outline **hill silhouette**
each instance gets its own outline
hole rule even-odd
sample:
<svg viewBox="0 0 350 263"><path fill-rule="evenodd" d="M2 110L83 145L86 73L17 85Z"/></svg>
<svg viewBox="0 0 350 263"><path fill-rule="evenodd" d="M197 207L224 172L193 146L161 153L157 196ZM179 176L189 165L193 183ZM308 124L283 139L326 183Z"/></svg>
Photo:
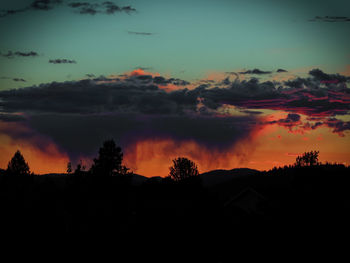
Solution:
<svg viewBox="0 0 350 263"><path fill-rule="evenodd" d="M222 169L214 170L200 174L201 180L202 178L203 186L204 186L208 187L223 183L224 183L238 177L245 176L253 175L259 173L259 171L257 170L246 168L235 168L237 169L225 170Z"/></svg>

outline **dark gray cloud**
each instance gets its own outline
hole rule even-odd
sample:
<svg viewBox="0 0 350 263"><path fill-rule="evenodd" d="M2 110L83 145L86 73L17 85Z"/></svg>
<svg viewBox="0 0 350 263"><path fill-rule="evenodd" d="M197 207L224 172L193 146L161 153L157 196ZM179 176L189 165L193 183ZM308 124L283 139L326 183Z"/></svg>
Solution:
<svg viewBox="0 0 350 263"><path fill-rule="evenodd" d="M65 114L45 114L41 115L32 115L28 121L28 125L34 132L50 138L65 152L69 154L71 160L78 161L80 156L94 156L102 142L108 138L115 138L122 147L126 149L144 140L156 140L169 139L178 143L186 141L190 141L195 142L207 149L219 151L227 150L240 141L249 137L255 126L256 119L252 117L238 117L216 118L212 116L170 115L128 114L79 115Z"/></svg>
<svg viewBox="0 0 350 263"><path fill-rule="evenodd" d="M209 82L191 90L181 87L191 84L184 80L160 76L142 75L133 75L117 77L108 77L102 76L92 79L87 79L79 81L55 82L18 90L12 90L0 92L0 98L5 109L16 111L27 110L55 112L96 113L107 111L112 112L132 113L181 114L185 112L196 112L199 98L208 112L214 111L226 104L240 107L244 110L265 109L291 111L309 116L314 116L318 115L331 116L342 114L347 114L350 110L350 92L345 83L350 81L348 77L337 74L328 74L316 69L310 71L310 77L304 78L298 78L279 83L269 81L261 82L256 78L240 81L236 79L232 81ZM178 90L168 92L158 87L165 87L170 84L179 86ZM338 83L323 83L323 79L333 79L337 79Z"/></svg>
<svg viewBox="0 0 350 263"><path fill-rule="evenodd" d="M55 6L60 4L64 1L60 0L34 0L30 6L32 9L39 10L43 10L45 11L53 9Z"/></svg>
<svg viewBox="0 0 350 263"><path fill-rule="evenodd" d="M154 33L146 32L139 32L131 31L127 31L128 34L134 35L138 35L149 36L154 35Z"/></svg>
<svg viewBox="0 0 350 263"><path fill-rule="evenodd" d="M136 9L130 6L120 6L115 3L110 1L105 1L107 2L99 3L79 2L77 2L69 3L68 6L74 9L80 14L87 14L94 15L98 13L105 14L110 14L108 15L114 14L118 12L124 12L129 14L132 12L136 12Z"/></svg>
<svg viewBox="0 0 350 263"><path fill-rule="evenodd" d="M245 110L240 110L240 112L248 114L257 115L259 115L263 113L264 112L259 111Z"/></svg>
<svg viewBox="0 0 350 263"><path fill-rule="evenodd" d="M124 147L129 147L142 140L170 139L176 142L193 141L210 150L227 150L238 142L249 138L253 131L263 125L277 124L290 130L301 129L315 129L319 127L328 127L338 134L349 130L350 123L335 119L336 115L349 113L350 109L349 89L341 83L326 85L320 83L326 73L310 70L310 77L298 79L305 87L290 87L287 82L277 84L269 81L261 82L255 78L241 81L237 79L203 84L192 90L181 88L171 91L166 91L159 87L173 84L179 80L166 78L161 76L141 75L128 75L117 77L101 77L78 81L54 82L20 89L0 91L0 107L4 115L0 118L4 121L16 121L31 129L34 134L40 134L51 139L74 160L81 156L92 156L105 138L114 138ZM257 109L282 110L288 112L287 117L267 123ZM220 109L226 104L233 105L248 115L236 116L228 114L223 117ZM11 116L17 112L25 113L26 120ZM309 117L306 123L301 118L302 114ZM18 137L30 136L16 133ZM344 76L339 75L339 80ZM29 138L37 138L33 135Z"/></svg>
<svg viewBox="0 0 350 263"><path fill-rule="evenodd" d="M218 118L213 114L209 114L197 109L198 99L198 92L184 89L167 92L157 86L152 76L143 75L139 76L130 76L126 79L112 80L105 77L97 81L89 79L79 81L55 82L38 86L0 92L0 106L7 115L16 112L26 112L27 120L20 123L31 129L33 134L16 134L17 138L25 139L36 138L35 134L39 134L54 141L62 151L67 152L73 161L78 160L79 156L91 156L95 154L102 141L108 138L115 138L125 149L140 141L147 139L170 139L178 142L193 141L209 149L218 150L228 149L243 139L249 137L257 122L255 116L231 116ZM37 140L37 144L39 148L43 141ZM165 77L162 84L167 82Z"/></svg>
<svg viewBox="0 0 350 263"><path fill-rule="evenodd" d="M314 22L350 22L350 17L340 16L316 16L312 19L311 19L307 21Z"/></svg>
<svg viewBox="0 0 350 263"><path fill-rule="evenodd" d="M344 121L334 118L330 118L324 122L325 125L333 129L333 132L343 134L344 131L349 131L350 129L350 121Z"/></svg>
<svg viewBox="0 0 350 263"><path fill-rule="evenodd" d="M18 9L4 10L0 10L0 17L4 17L15 14L32 10L36 10L47 11L52 9L58 5L62 4L64 2L61 0L34 0L29 6Z"/></svg>
<svg viewBox="0 0 350 263"><path fill-rule="evenodd" d="M7 122L16 122L25 121L26 119L26 118L20 115L14 114L0 113L0 121Z"/></svg>
<svg viewBox="0 0 350 263"><path fill-rule="evenodd" d="M0 52L0 56L10 59L17 57L36 57L40 55L38 53L33 51L26 52L16 51L17 52L10 51L6 52L8 53L4 53Z"/></svg>
<svg viewBox="0 0 350 263"><path fill-rule="evenodd" d="M270 81L260 82L256 78L240 81L236 78L233 82L228 79L219 83L201 85L196 89L203 99L203 103L208 107L215 110L223 104L233 105L250 109L266 109L292 111L310 116L317 114L321 114L330 116L340 114L347 114L350 109L350 102L349 98L350 92L346 85L350 80L350 78L337 74L327 74L317 69L309 71L310 77L293 79L279 83ZM330 80L337 80L337 82L331 81L325 83L325 79Z"/></svg>
<svg viewBox="0 0 350 263"><path fill-rule="evenodd" d="M16 82L26 82L26 80L22 78L17 78L5 77L1 77L0 79L5 79L12 80Z"/></svg>
<svg viewBox="0 0 350 263"><path fill-rule="evenodd" d="M291 113L289 113L286 118L284 118L277 120L269 122L267 123L270 124L278 124L278 125L287 127L291 129L292 128L299 124L301 117L299 114Z"/></svg>
<svg viewBox="0 0 350 263"><path fill-rule="evenodd" d="M310 71L309 70L309 74L315 78L316 80L325 81L330 81L335 80L338 82L345 82L349 80L350 80L350 78L348 77L337 74L327 74L325 73L321 70L317 68L318 69L314 69Z"/></svg>
<svg viewBox="0 0 350 263"><path fill-rule="evenodd" d="M80 2L74 2L66 4L67 6L76 10L78 14L87 14L94 15L98 13L105 14L114 14L117 12L123 12L129 14L136 11L136 9L130 6L119 6L113 2L107 1L102 3ZM4 17L15 14L32 10L48 11L53 9L59 5L64 4L64 0L35 0L28 6L20 9L0 10L0 17Z"/></svg>
<svg viewBox="0 0 350 263"><path fill-rule="evenodd" d="M0 10L0 18L3 17L10 16L8 15L13 15L19 13L24 12L28 10L28 8L23 8L21 9L16 9L4 10Z"/></svg>
<svg viewBox="0 0 350 263"><path fill-rule="evenodd" d="M91 5L91 3L85 2L72 2L74 3L70 3L67 5L73 8L76 8L87 7Z"/></svg>
<svg viewBox="0 0 350 263"><path fill-rule="evenodd" d="M248 70L243 72L239 72L239 74L269 74L273 72L269 71L263 71L259 69L255 69L251 70Z"/></svg>
<svg viewBox="0 0 350 263"><path fill-rule="evenodd" d="M49 63L56 64L75 64L78 63L74 60L62 59L51 59L50 58Z"/></svg>
<svg viewBox="0 0 350 263"><path fill-rule="evenodd" d="M137 75L126 78L108 78L103 76L93 79L87 79L79 81L55 82L41 85L37 87L30 87L16 90L0 91L0 99L4 101L0 105L6 110L14 112L18 111L45 112L65 112L85 114L107 112L132 113L157 114L182 114L186 111L195 111L197 102L197 94L192 91L185 89L174 91L169 93L159 88L156 83L155 77L148 75ZM176 79L169 79L163 78L161 85L165 86L181 81Z"/></svg>
<svg viewBox="0 0 350 263"><path fill-rule="evenodd" d="M287 70L281 69L277 69L276 73L277 72L280 73L285 72L289 72Z"/></svg>
<svg viewBox="0 0 350 263"><path fill-rule="evenodd" d="M18 82L25 82L27 81L22 78L14 78L11 80Z"/></svg>
<svg viewBox="0 0 350 263"><path fill-rule="evenodd" d="M185 86L190 84L191 83L184 80L178 79L173 78L167 79L161 76L157 76L153 78L153 82L156 84L160 85L164 85L173 84L179 86Z"/></svg>

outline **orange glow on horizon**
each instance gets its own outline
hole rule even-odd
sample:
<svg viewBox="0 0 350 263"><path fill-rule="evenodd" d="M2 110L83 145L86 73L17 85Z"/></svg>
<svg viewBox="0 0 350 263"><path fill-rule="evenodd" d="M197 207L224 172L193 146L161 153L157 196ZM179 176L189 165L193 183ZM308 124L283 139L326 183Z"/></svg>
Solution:
<svg viewBox="0 0 350 263"><path fill-rule="evenodd" d="M320 161L342 163L346 165L350 165L350 140L347 132L345 137L332 132L330 128L320 127L314 130L306 130L302 132L292 132L286 127L274 124L258 126L247 138L224 150L213 150L205 147L193 141L175 141L171 139L151 139L140 141L123 149L125 165L136 173L149 177L156 176L167 177L173 159L182 156L193 160L198 166L200 173L216 169L229 169L245 167L260 170L267 170L277 166L293 164L297 155L307 151L316 150L320 151ZM27 128L16 123L0 123L0 149L1 153L0 167L6 169L9 161L17 149L21 151L32 171L38 174L51 173L65 173L69 156L63 152L50 140L37 135L26 140L15 140L7 135L6 130L14 129L25 133ZM278 112L273 116L267 116L268 121L286 117L286 113ZM92 161L86 157L82 157L83 163L89 168ZM34 145L43 145L40 149ZM36 144L31 142L36 140Z"/></svg>
<svg viewBox="0 0 350 263"><path fill-rule="evenodd" d="M65 173L66 171L67 164L69 161L69 157L65 154L61 153L53 143L49 143L45 145L45 149L40 149L29 143L19 141L15 142L8 137L3 135L0 135L1 146L0 147L1 154L0 163L0 168L7 169L8 162L10 161L16 151L20 150L30 168L30 171L36 174L59 173Z"/></svg>

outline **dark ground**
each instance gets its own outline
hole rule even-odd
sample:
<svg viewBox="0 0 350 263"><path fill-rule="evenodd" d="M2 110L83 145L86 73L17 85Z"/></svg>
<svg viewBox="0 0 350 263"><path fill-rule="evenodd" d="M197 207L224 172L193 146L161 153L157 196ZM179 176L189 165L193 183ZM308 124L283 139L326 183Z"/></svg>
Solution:
<svg viewBox="0 0 350 263"><path fill-rule="evenodd" d="M190 250L195 257L191 262L222 262L239 254L249 258L252 254L269 252L265 249L257 253L257 248L282 246L292 251L302 244L315 244L319 242L327 245L343 239L348 240L350 216L350 169L339 165L323 165L312 167L278 169L267 172L247 171L221 172L224 179L216 180L207 176L220 176L220 171L200 176L202 180L196 180L183 183L175 183L167 179L155 178L143 181L137 180L133 182L132 177L94 177L85 175L57 176L17 176L2 174L0 178L0 215L1 237L10 236L18 239L45 236L44 240L63 239L65 243L75 239L89 241L97 245L107 240L122 241L127 247L138 251L139 247L151 246L154 255L160 255L161 247L179 252ZM294 245L289 244L295 239Z"/></svg>

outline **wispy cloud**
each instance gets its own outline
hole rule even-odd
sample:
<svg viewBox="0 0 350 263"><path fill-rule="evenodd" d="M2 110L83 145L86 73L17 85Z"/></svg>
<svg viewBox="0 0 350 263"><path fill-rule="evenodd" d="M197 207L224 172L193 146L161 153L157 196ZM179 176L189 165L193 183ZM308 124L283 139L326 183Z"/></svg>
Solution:
<svg viewBox="0 0 350 263"><path fill-rule="evenodd" d="M87 14L94 15L98 13L105 14L110 14L108 15L114 14L118 12L124 12L129 14L132 12L136 12L136 9L130 6L120 6L110 1L106 1L101 4L99 3L79 2L77 2L69 3L68 6L78 11L77 12L77 13L82 14Z"/></svg>
<svg viewBox="0 0 350 263"><path fill-rule="evenodd" d="M0 17L5 17L9 15L13 15L19 13L32 10L36 10L47 11L52 9L56 6L61 4L64 2L61 0L34 0L29 6L22 8L18 9L4 10L0 10Z"/></svg>
<svg viewBox="0 0 350 263"><path fill-rule="evenodd" d="M127 6L120 6L110 1L106 1L102 3L78 2L66 3L65 5L71 8L77 10L77 14L85 14L94 15L98 13L105 14L114 14L118 12L123 12L129 14L136 11L136 9L129 5ZM18 9L14 9L0 10L0 17L4 17L15 14L32 10L47 11L51 10L60 5L65 3L63 0L34 0L29 6L22 8Z"/></svg>
<svg viewBox="0 0 350 263"><path fill-rule="evenodd" d="M134 70L140 69L144 71L148 71L154 69L151 67L147 67L137 66L139 67L135 67Z"/></svg>
<svg viewBox="0 0 350 263"><path fill-rule="evenodd" d="M310 19L307 21L314 22L350 22L350 17L340 16L316 16L312 19Z"/></svg>
<svg viewBox="0 0 350 263"><path fill-rule="evenodd" d="M55 6L60 4L64 1L60 0L34 0L30 6L33 9L39 10L43 10L45 11L53 9Z"/></svg>
<svg viewBox="0 0 350 263"><path fill-rule="evenodd" d="M141 32L131 31L127 31L128 34L135 35L140 35L149 36L154 35L154 33L146 32Z"/></svg>
<svg viewBox="0 0 350 263"><path fill-rule="evenodd" d="M36 57L40 55L38 53L33 51L25 52L15 51L17 52L9 51L6 53L4 53L0 52L0 56L11 59L17 57Z"/></svg>
<svg viewBox="0 0 350 263"><path fill-rule="evenodd" d="M258 74L256 75L263 74L269 74L273 72L269 71L263 71L259 69L252 69L254 70L249 70L241 72L238 73L241 74Z"/></svg>
<svg viewBox="0 0 350 263"><path fill-rule="evenodd" d="M12 80L16 82L26 82L26 80L22 78L17 78L5 77L1 77L0 79L3 79Z"/></svg>
<svg viewBox="0 0 350 263"><path fill-rule="evenodd" d="M56 64L75 64L78 63L74 60L62 59L51 59L50 58L49 63Z"/></svg>
<svg viewBox="0 0 350 263"><path fill-rule="evenodd" d="M288 72L287 70L281 69L277 69L276 73L277 71L277 73Z"/></svg>
<svg viewBox="0 0 350 263"><path fill-rule="evenodd" d="M16 9L4 10L0 10L0 18L3 17L10 16L8 15L13 15L19 13L24 12L30 9L26 8L23 8L21 9Z"/></svg>

